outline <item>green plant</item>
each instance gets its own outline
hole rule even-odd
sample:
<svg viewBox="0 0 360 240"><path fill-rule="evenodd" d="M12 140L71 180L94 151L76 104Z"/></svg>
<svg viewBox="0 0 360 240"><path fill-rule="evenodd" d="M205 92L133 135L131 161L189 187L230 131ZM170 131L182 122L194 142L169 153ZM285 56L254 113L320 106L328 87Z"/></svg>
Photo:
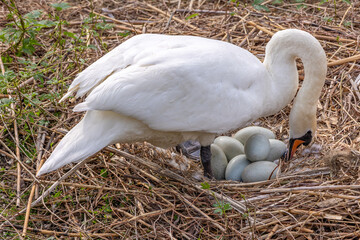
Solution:
<svg viewBox="0 0 360 240"><path fill-rule="evenodd" d="M306 8L307 6L302 3L306 2L303 0L295 0L295 3L297 3L296 9L297 7L298 9L301 8Z"/></svg>
<svg viewBox="0 0 360 240"><path fill-rule="evenodd" d="M20 152L25 155L27 164L33 163L37 152L34 135L37 131L37 127L48 126L58 121L61 113L58 109L58 100L65 90L65 83L67 79L72 78L68 73L76 68L81 69L85 62L81 57L85 51L95 49L94 45L88 44L85 38L89 34L100 39L103 32L112 30L112 24L107 23L101 18L92 13L89 14L88 20L85 19L76 32L69 31L68 23L63 16L65 11L71 7L68 3L62 2L49 4L51 11L34 10L22 15L17 7L17 2L13 0L2 0L3 5L8 9L7 23L4 28L0 29L0 41L6 48L1 54L2 61L5 68L4 74L0 74L0 107L1 124L0 134L9 136L4 141L11 149L20 148ZM12 129L14 120L21 131L19 146L16 146ZM55 111L48 111L51 106ZM105 50L107 45L102 44ZM10 93L11 98L7 97Z"/></svg>
<svg viewBox="0 0 360 240"><path fill-rule="evenodd" d="M105 49L107 48L106 44L103 42L101 37L103 32L107 30L111 30L114 26L113 24L110 24L106 22L106 20L91 12L88 17L86 17L83 21L84 25L83 26L84 33L87 32L90 36L95 38L100 42L102 47ZM88 47L94 49L97 48L93 45L89 44ZM125 36L126 36L130 33L129 32L125 32Z"/></svg>
<svg viewBox="0 0 360 240"><path fill-rule="evenodd" d="M100 176L106 178L108 176L108 172L107 169L101 169Z"/></svg>
<svg viewBox="0 0 360 240"><path fill-rule="evenodd" d="M218 201L212 205L216 208L214 211L214 213L216 213L220 215L225 215L227 211L232 209L231 205L228 203L223 202L225 201Z"/></svg>
<svg viewBox="0 0 360 240"><path fill-rule="evenodd" d="M262 4L266 1L264 0L254 0L254 3L253 1L252 5L256 10L261 11L270 11L268 7Z"/></svg>
<svg viewBox="0 0 360 240"><path fill-rule="evenodd" d="M332 22L333 20L333 18L331 17L324 17L324 19L323 17L324 21L328 22Z"/></svg>
<svg viewBox="0 0 360 240"><path fill-rule="evenodd" d="M189 20L189 19L197 17L199 14L200 13L195 13L193 14L192 14L186 17L185 20Z"/></svg>
<svg viewBox="0 0 360 240"><path fill-rule="evenodd" d="M227 2L235 4L236 7L238 7L240 3L240 1L238 0L230 0Z"/></svg>
<svg viewBox="0 0 360 240"><path fill-rule="evenodd" d="M337 10L337 1L335 0L333 0L335 14L336 16ZM319 4L321 5L327 2L329 2L329 0L321 0ZM351 5L351 1L349 0L339 0L342 1L350 5Z"/></svg>
<svg viewBox="0 0 360 240"><path fill-rule="evenodd" d="M215 207L214 213L216 213L220 215L221 216L225 216L226 218L226 211L231 210L232 208L230 204L218 199L214 193L215 192L211 192L211 194L214 198L216 202L212 205ZM210 184L207 182L203 182L202 184L201 182L202 189L210 191Z"/></svg>
<svg viewBox="0 0 360 240"><path fill-rule="evenodd" d="M268 6L265 5L267 4L271 6L272 5L280 5L284 3L284 1L282 0L275 0L271 1L261 0L254 0L252 4L253 8L259 11L264 11L269 12L270 10ZM290 2L293 2L297 4L296 7L299 8L306 7L306 5L302 4L306 1L304 0L294 0Z"/></svg>
<svg viewBox="0 0 360 240"><path fill-rule="evenodd" d="M52 27L57 24L53 21L47 20L39 20L43 13L41 10L35 10L29 13L22 16L17 9L15 4L12 0L11 3L7 6L10 12L7 18L12 20L5 28L0 31L0 41L4 42L9 43L11 49L19 56L25 54L29 55L34 54L36 46L41 45L37 38L38 33L44 28Z"/></svg>
<svg viewBox="0 0 360 240"><path fill-rule="evenodd" d="M201 235L204 231L203 227L202 229L201 227L199 234L199 238L198 236L197 240L201 240Z"/></svg>
<svg viewBox="0 0 360 240"><path fill-rule="evenodd" d="M272 4L278 5L276 4L282 4L283 2L283 0L275 0L271 2L273 3Z"/></svg>
<svg viewBox="0 0 360 240"><path fill-rule="evenodd" d="M346 21L342 24L346 27L351 27L352 26L352 22L350 21Z"/></svg>

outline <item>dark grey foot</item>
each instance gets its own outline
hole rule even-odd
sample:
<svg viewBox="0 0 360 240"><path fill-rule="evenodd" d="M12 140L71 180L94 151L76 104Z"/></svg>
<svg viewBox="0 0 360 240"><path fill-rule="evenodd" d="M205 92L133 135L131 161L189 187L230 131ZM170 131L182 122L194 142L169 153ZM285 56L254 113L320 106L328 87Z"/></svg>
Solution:
<svg viewBox="0 0 360 240"><path fill-rule="evenodd" d="M210 146L201 146L200 152L200 156L201 160L204 170L204 176L209 177L207 178L212 178L211 161L211 155Z"/></svg>
<svg viewBox="0 0 360 240"><path fill-rule="evenodd" d="M176 150L179 152L180 152L187 157L196 160L200 160L200 148L201 146L199 142L189 140L189 141L184 142L176 146Z"/></svg>

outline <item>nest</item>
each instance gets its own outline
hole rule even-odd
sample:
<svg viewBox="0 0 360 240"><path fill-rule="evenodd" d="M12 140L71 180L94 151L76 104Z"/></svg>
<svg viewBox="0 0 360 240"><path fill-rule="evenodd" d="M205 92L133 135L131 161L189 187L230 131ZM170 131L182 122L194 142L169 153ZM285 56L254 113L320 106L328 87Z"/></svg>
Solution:
<svg viewBox="0 0 360 240"><path fill-rule="evenodd" d="M358 239L360 235L359 185L360 137L360 99L359 30L360 24L359 3L349 4L345 1L334 1L306 3L274 1L187 1L176 0L162 1L123 1L100 0L92 2L71 1L71 7L56 14L67 21L62 27L65 31L77 34L87 47L79 52L74 47L76 43L67 39L62 48L52 49L56 40L51 31L42 33L31 60L35 63L52 51L49 60L54 71L44 73L45 80L58 79L56 84L40 83L32 76L13 85L9 84L8 92L0 92L1 98L13 97L13 105L2 109L0 132L0 163L3 167L0 173L0 214L0 236L5 239L22 238L23 234L33 239L63 238L84 239L297 239ZM34 178L38 162L47 158L63 135L61 128L69 129L79 121L81 114L71 112L72 107L81 100L72 100L64 105L57 102L74 76L105 53L132 36L141 33L181 34L199 36L231 42L248 50L263 60L266 44L275 32L289 28L297 28L309 32L319 40L328 57L328 73L318 106L318 131L313 145L298 152L293 162L281 164L282 173L277 179L254 183L240 183L228 181L211 181L202 177L202 170L199 162L189 160L172 149L160 149L147 143L123 144L108 147L81 164L64 167L40 180ZM272 129L280 140L288 139L288 119L290 106L273 116L260 119L253 124ZM18 12L22 15L39 8L45 13L42 18L47 19L49 14L56 15L54 9L38 0L17 2ZM17 61L1 64L3 70L23 71L18 57L12 50L11 46L3 43L0 47L3 56L10 56ZM58 93L56 99L43 99L35 103L29 97L28 92L44 93L51 92ZM21 113L34 109L40 112L25 119ZM0 9L5 17L11 11L4 5ZM300 79L303 79L303 68L300 61L298 65ZM11 21L2 17L1 26ZM90 15L92 20L84 27ZM34 155L29 149L36 147ZM105 28L106 24L113 24L110 28ZM46 124L39 123L46 120Z"/></svg>

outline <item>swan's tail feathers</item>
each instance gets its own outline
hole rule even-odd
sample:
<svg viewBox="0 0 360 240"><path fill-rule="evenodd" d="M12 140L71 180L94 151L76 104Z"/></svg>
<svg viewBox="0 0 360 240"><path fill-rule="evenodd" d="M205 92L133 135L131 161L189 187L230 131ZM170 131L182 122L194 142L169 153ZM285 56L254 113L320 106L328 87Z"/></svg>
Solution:
<svg viewBox="0 0 360 240"><path fill-rule="evenodd" d="M71 130L65 136L60 142L51 155L46 161L39 171L38 170L37 177L44 174L55 170L69 163L78 162L87 158L91 156L105 147L111 143L111 141L108 137L106 133L102 133L104 129L98 128L93 126L93 124L88 124L93 120L89 117L85 116L84 119Z"/></svg>
<svg viewBox="0 0 360 240"><path fill-rule="evenodd" d="M60 99L59 103L60 103L62 102L72 94L73 94L73 93L78 91L80 87L79 84L75 86L70 88L66 94Z"/></svg>
<svg viewBox="0 0 360 240"><path fill-rule="evenodd" d="M86 102L82 102L84 103L77 104L73 109L74 112L79 112L91 110L87 103Z"/></svg>

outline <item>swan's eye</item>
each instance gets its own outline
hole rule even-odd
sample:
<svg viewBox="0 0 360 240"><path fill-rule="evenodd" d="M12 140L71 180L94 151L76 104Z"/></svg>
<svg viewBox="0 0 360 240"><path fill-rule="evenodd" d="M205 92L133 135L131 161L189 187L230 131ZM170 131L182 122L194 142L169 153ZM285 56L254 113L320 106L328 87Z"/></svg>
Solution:
<svg viewBox="0 0 360 240"><path fill-rule="evenodd" d="M303 142L305 143L301 143L306 146L310 144L312 139L312 132L309 130L305 135L298 139L305 141Z"/></svg>

